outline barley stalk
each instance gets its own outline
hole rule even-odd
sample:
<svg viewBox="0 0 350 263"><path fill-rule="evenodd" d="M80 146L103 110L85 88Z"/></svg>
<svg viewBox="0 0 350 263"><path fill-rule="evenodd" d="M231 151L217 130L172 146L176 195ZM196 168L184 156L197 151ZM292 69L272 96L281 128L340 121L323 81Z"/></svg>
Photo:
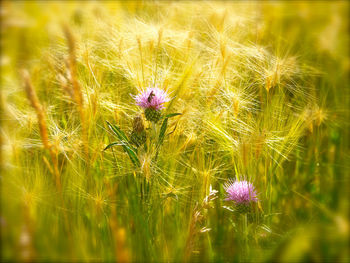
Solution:
<svg viewBox="0 0 350 263"><path fill-rule="evenodd" d="M70 80L73 86L73 90L74 100L77 106L80 118L82 129L82 136L84 148L85 155L87 163L89 163L89 151L88 130L88 126L85 112L83 96L81 86L79 83L77 75L76 49L75 40L69 27L64 25L64 31L66 38L68 46L69 55L68 64L70 72Z"/></svg>
<svg viewBox="0 0 350 263"><path fill-rule="evenodd" d="M38 98L35 90L31 82L29 73L26 69L21 71L22 78L24 82L24 86L27 97L35 111L37 116L40 134L44 148L48 151L50 155L53 168L53 172L55 179L56 186L59 191L61 190L61 185L59 169L58 170L57 150L55 146L49 142L46 120L45 116L45 112Z"/></svg>

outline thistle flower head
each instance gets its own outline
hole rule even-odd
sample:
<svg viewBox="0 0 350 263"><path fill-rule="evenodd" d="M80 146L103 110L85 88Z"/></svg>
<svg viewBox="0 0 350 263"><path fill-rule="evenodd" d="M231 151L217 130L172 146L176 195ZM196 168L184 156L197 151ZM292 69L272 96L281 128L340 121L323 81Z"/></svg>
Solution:
<svg viewBox="0 0 350 263"><path fill-rule="evenodd" d="M169 101L170 99L168 96L167 92L163 90L156 87L150 88L152 87L150 87L146 89L146 90L134 97L136 104L137 105L145 109L151 108L155 110L160 110L164 107L164 103Z"/></svg>
<svg viewBox="0 0 350 263"><path fill-rule="evenodd" d="M256 191L253 185L249 182L245 180L241 181L230 181L224 186L226 193L227 191L227 196L225 200L229 201L233 201L238 205L243 204L247 205L251 203L252 202L257 202L258 200Z"/></svg>

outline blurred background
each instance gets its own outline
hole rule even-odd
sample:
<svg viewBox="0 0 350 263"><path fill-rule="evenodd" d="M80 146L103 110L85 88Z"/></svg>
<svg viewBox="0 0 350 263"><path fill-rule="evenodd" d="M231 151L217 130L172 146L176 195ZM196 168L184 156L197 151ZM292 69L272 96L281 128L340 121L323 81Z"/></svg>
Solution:
<svg viewBox="0 0 350 263"><path fill-rule="evenodd" d="M1 261L199 261L214 261L349 262L349 73L350 69L349 42L349 1L250 1L246 2L214 1L199 2L195 1L1 1L1 156L1 208L0 212L1 246ZM172 123L176 131L164 146L158 162L151 161L139 171L133 167L121 148L103 152L103 148L113 139L106 126L106 119L127 130L134 115L139 112L129 95L138 93L137 87L144 87L156 82L172 91L178 99L173 104L173 112L180 112L184 115ZM306 119L288 144L286 158L274 165L273 159L279 149L269 152L269 144L261 153L249 155L247 166L242 151L225 146L222 132L210 130L209 120L214 124L216 108L225 105L229 93L209 93L221 75L221 56L223 65L229 58L226 80L243 92L242 103L258 105L250 117L249 112L239 115L243 121L262 129L293 127L294 114L305 113ZM249 222L248 241L242 237L239 220L231 211L225 208L223 184L226 179L235 177L235 168L241 174L248 174L262 195L259 210ZM278 108L281 102L265 100L269 93L294 103L284 122L269 125L267 108L270 103ZM200 210L204 219L196 226L194 215L203 199L209 192L209 185L220 191L211 208ZM276 87L287 87L287 91L270 91L268 69L276 61L283 61L282 69L274 75ZM75 79L79 83L84 104L80 104L72 94ZM154 190L146 201L142 199L143 187L150 184ZM230 122L235 113L221 124L225 131L241 122ZM203 99L213 94L213 108ZM232 134L238 138L245 133L242 128ZM28 85L33 87L37 95L31 97ZM253 82L252 90L243 87ZM248 97L256 91L255 100ZM200 232L204 226L212 230ZM149 180L149 176L166 179L161 179ZM226 116L225 110L216 116ZM48 135L43 135L44 126Z"/></svg>

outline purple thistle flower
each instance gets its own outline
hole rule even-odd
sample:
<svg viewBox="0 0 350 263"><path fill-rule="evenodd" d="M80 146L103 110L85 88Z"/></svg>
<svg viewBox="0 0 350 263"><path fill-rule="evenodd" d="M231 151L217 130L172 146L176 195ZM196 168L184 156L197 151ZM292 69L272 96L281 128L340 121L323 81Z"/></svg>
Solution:
<svg viewBox="0 0 350 263"><path fill-rule="evenodd" d="M170 99L168 96L167 92L163 90L156 87L153 88L149 87L146 90L134 97L135 100L137 105L145 109L151 108L155 110L160 110L164 107L163 103L170 101Z"/></svg>
<svg viewBox="0 0 350 263"><path fill-rule="evenodd" d="M258 200L256 191L253 185L249 182L245 180L241 181L237 181L231 180L229 182L225 184L224 188L227 193L226 201L234 201L236 205L248 205L252 202L257 202Z"/></svg>

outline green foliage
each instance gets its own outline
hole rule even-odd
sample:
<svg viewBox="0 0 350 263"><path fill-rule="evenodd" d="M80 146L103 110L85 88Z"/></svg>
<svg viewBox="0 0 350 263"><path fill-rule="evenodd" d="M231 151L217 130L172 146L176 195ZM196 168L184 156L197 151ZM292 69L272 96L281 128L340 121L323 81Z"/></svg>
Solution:
<svg viewBox="0 0 350 263"><path fill-rule="evenodd" d="M167 114L164 119L160 129L158 140L158 145L157 145L158 147L162 145L164 140L165 135L167 128L168 123L168 119L175 116L181 115L181 113L173 113L171 114Z"/></svg>
<svg viewBox="0 0 350 263"><path fill-rule="evenodd" d="M136 149L130 144L128 139L127 137L121 129L117 126L112 124L107 121L107 124L108 126L117 137L120 141L120 143L112 143L107 146L104 150L116 145L122 145L122 146L124 150L128 155L130 159L135 166L139 166L140 164L140 162L137 156L137 149Z"/></svg>

